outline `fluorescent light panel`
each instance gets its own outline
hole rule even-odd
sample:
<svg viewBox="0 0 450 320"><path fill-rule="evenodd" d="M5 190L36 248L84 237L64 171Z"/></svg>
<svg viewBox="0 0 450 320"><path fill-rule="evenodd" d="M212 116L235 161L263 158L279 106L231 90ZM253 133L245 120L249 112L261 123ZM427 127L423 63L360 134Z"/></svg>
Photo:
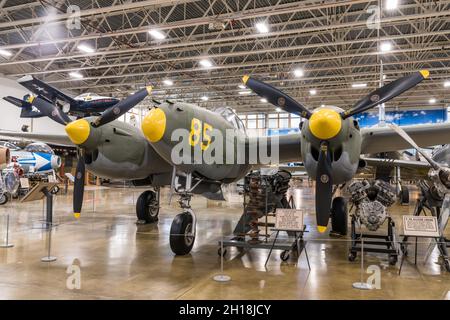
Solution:
<svg viewBox="0 0 450 320"><path fill-rule="evenodd" d="M386 0L385 4L385 8L388 10L392 10L397 8L398 6L398 0Z"/></svg>
<svg viewBox="0 0 450 320"><path fill-rule="evenodd" d="M166 38L166 35L160 31L155 29L151 29L153 30L149 30L149 34L155 39L158 40L162 40Z"/></svg>
<svg viewBox="0 0 450 320"><path fill-rule="evenodd" d="M81 73L77 72L70 72L69 75L70 76L73 78L82 79L83 77L83 75Z"/></svg>
<svg viewBox="0 0 450 320"><path fill-rule="evenodd" d="M259 33L267 33L269 32L269 28L267 24L263 22L260 22L255 25L255 26Z"/></svg>
<svg viewBox="0 0 450 320"><path fill-rule="evenodd" d="M211 61L207 59L201 59L203 60L199 60L201 61L199 62L202 67L209 68L213 66L211 65L213 65Z"/></svg>
<svg viewBox="0 0 450 320"><path fill-rule="evenodd" d="M81 44L76 47L81 51L88 53L94 53L95 51L96 50L91 47L85 44Z"/></svg>
<svg viewBox="0 0 450 320"><path fill-rule="evenodd" d="M367 87L367 83L354 83L356 84L352 84L352 88L363 88Z"/></svg>
<svg viewBox="0 0 450 320"><path fill-rule="evenodd" d="M5 56L3 57L8 57L12 56L12 53L9 51L2 49L0 49L0 55Z"/></svg>
<svg viewBox="0 0 450 320"><path fill-rule="evenodd" d="M302 69L298 68L293 71L295 77L303 77L304 73L304 71Z"/></svg>

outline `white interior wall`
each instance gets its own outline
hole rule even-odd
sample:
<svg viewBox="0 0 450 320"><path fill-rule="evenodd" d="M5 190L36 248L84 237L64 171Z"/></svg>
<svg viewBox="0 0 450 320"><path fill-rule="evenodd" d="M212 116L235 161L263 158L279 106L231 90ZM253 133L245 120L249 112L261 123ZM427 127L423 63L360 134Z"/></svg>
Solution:
<svg viewBox="0 0 450 320"><path fill-rule="evenodd" d="M31 119L26 119L20 118L20 108L17 107L4 100L3 97L8 96L13 96L17 98L22 99L25 94L29 93L25 88L21 86L14 80L2 77L0 77L0 108L1 112L0 121L0 130L20 131L23 124L29 125L29 131L31 131L31 127L33 127L33 132L37 133L58 134L65 134L63 126L46 117L33 119L33 126L31 126Z"/></svg>

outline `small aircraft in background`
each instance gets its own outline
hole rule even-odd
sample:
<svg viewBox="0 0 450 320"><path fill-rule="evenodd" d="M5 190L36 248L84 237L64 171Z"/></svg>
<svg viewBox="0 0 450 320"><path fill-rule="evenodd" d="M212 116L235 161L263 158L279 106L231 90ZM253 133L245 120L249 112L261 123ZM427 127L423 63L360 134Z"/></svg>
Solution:
<svg viewBox="0 0 450 320"><path fill-rule="evenodd" d="M33 103L34 98L38 97L50 103L55 105L65 113L71 115L84 117L90 115L98 115L116 104L121 100L112 97L102 96L92 93L85 93L73 98L54 87L32 76L24 76L18 80L18 83L33 93L26 95L21 99L10 96L4 97L3 99L13 104L21 109L21 118L37 118L47 116L41 112Z"/></svg>
<svg viewBox="0 0 450 320"><path fill-rule="evenodd" d="M54 154L53 150L47 145L40 143L33 143L28 145L23 149L12 143L3 141L0 141L0 147L8 148L10 152L11 163L15 163L19 164L25 174L30 173L48 173L59 168L61 165L61 158Z"/></svg>

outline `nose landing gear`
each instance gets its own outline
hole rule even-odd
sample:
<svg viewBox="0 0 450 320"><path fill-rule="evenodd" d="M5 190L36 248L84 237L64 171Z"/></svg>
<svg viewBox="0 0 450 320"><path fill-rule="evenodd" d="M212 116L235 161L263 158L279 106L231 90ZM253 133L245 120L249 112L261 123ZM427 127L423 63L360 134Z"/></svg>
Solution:
<svg viewBox="0 0 450 320"><path fill-rule="evenodd" d="M179 202L182 212L175 217L172 223L170 231L170 236L169 240L171 249L176 255L186 255L191 251L195 241L196 233L196 218L195 214L191 208L190 203L193 194L191 192L198 184L198 183L192 187L192 175L187 173L185 187L183 191L175 190L180 196Z"/></svg>

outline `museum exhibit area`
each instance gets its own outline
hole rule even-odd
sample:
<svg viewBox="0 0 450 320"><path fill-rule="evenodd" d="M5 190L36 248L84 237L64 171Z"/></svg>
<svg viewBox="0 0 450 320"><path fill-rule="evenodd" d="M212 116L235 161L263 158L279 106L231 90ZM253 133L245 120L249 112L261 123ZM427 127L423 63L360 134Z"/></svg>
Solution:
<svg viewBox="0 0 450 320"><path fill-rule="evenodd" d="M13 1L0 3L0 105L3 110L0 129L0 299L228 300L342 300L450 299L449 217L450 213L450 125L448 118L450 80L448 50L450 4L445 1L373 0L343 1L164 1L119 1L108 5L100 1ZM214 307L190 302L170 309L179 315L265 317L277 313L276 305L248 303L235 305L220 303Z"/></svg>

